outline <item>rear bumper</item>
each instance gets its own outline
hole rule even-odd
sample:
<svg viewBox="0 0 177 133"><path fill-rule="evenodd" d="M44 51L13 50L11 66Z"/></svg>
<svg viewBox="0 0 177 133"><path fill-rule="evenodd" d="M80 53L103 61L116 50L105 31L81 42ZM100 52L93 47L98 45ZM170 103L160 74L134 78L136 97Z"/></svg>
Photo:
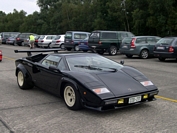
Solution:
<svg viewBox="0 0 177 133"><path fill-rule="evenodd" d="M141 52L137 50L132 48L133 49L124 49L120 48L119 51L121 54L125 54L126 56L126 54L131 55L139 55L140 53Z"/></svg>
<svg viewBox="0 0 177 133"><path fill-rule="evenodd" d="M64 47L67 48L74 48L75 44L70 44L64 43Z"/></svg>
<svg viewBox="0 0 177 133"><path fill-rule="evenodd" d="M177 58L177 53L175 54L176 53L163 52L158 52L154 51L154 56L157 57L170 58Z"/></svg>

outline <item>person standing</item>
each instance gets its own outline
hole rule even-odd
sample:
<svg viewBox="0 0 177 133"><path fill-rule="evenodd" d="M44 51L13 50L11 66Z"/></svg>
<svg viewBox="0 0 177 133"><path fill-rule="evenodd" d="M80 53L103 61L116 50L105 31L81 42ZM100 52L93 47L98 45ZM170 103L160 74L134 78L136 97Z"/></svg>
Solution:
<svg viewBox="0 0 177 133"><path fill-rule="evenodd" d="M29 37L30 49L33 49L34 47L34 45L35 37L32 33Z"/></svg>

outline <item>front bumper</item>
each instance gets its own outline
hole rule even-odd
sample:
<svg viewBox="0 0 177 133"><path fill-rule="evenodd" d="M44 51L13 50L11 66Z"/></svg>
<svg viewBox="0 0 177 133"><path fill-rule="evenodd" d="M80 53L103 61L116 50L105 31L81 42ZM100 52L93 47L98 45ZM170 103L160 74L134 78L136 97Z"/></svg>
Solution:
<svg viewBox="0 0 177 133"><path fill-rule="evenodd" d="M175 54L176 53L163 52L158 52L154 51L154 57L158 57L169 58L177 58L177 53Z"/></svg>
<svg viewBox="0 0 177 133"><path fill-rule="evenodd" d="M102 105L100 106L95 106L95 107L87 105L88 104L83 104L84 107L95 110L103 112L105 111L118 109L121 108L132 106L139 104L141 104L147 102L155 101L157 99L154 96L158 94L159 91L157 90L155 91L153 91L145 93L138 94L129 96L122 97L111 99L107 99L102 101ZM141 101L136 102L132 103L129 103L129 99L133 97L137 97L135 96L141 96ZM124 103L119 103L117 102L121 99L124 99ZM146 96L148 93L148 98L144 98L145 94Z"/></svg>

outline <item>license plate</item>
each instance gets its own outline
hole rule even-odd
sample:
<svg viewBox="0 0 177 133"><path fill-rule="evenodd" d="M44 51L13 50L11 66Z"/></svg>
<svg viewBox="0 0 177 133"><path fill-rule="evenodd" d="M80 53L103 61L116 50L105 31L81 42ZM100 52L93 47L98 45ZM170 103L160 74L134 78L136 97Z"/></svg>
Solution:
<svg viewBox="0 0 177 133"><path fill-rule="evenodd" d="M157 47L157 49L162 50L164 50L164 47Z"/></svg>
<svg viewBox="0 0 177 133"><path fill-rule="evenodd" d="M82 45L84 45L84 43L79 43Z"/></svg>
<svg viewBox="0 0 177 133"><path fill-rule="evenodd" d="M141 96L135 96L137 97L133 97L129 98L129 105L131 103L135 103L141 101Z"/></svg>
<svg viewBox="0 0 177 133"><path fill-rule="evenodd" d="M70 41L65 41L68 43Z"/></svg>
<svg viewBox="0 0 177 133"><path fill-rule="evenodd" d="M127 46L122 46L122 48L127 48Z"/></svg>

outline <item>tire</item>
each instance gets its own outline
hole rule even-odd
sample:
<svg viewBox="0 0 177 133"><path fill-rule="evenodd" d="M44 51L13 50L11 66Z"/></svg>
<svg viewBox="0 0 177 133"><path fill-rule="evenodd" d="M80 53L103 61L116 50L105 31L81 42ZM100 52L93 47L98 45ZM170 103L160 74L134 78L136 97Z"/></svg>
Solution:
<svg viewBox="0 0 177 133"><path fill-rule="evenodd" d="M111 54L112 56L117 54L117 50L118 51L116 46L112 45L111 45L108 51L110 56Z"/></svg>
<svg viewBox="0 0 177 133"><path fill-rule="evenodd" d="M79 51L79 45L75 45L74 47L74 51Z"/></svg>
<svg viewBox="0 0 177 133"><path fill-rule="evenodd" d="M50 44L52 43L49 43L47 48L50 48Z"/></svg>
<svg viewBox="0 0 177 133"><path fill-rule="evenodd" d="M134 56L132 55L126 54L127 59L128 58L132 58Z"/></svg>
<svg viewBox="0 0 177 133"><path fill-rule="evenodd" d="M25 45L23 41L21 44L21 46L24 46Z"/></svg>
<svg viewBox="0 0 177 133"><path fill-rule="evenodd" d="M71 51L72 48L66 48L67 51Z"/></svg>
<svg viewBox="0 0 177 133"><path fill-rule="evenodd" d="M20 70L18 70L17 75L17 79L18 87L19 85L20 89L27 90L25 89L30 89L34 87L34 85L30 85L27 81L27 80L24 75L24 73Z"/></svg>
<svg viewBox="0 0 177 133"><path fill-rule="evenodd" d="M165 61L166 58L162 57L157 58L160 60L158 61Z"/></svg>
<svg viewBox="0 0 177 133"><path fill-rule="evenodd" d="M149 56L149 51L145 49L143 49L140 53L140 58L145 59L147 59Z"/></svg>
<svg viewBox="0 0 177 133"><path fill-rule="evenodd" d="M104 53L104 50L97 50L96 52L101 55L105 54Z"/></svg>
<svg viewBox="0 0 177 133"><path fill-rule="evenodd" d="M82 108L80 95L78 91L76 89L74 85L67 83L69 84L66 84L64 88L63 95L64 101L67 107L71 110L78 110Z"/></svg>
<svg viewBox="0 0 177 133"><path fill-rule="evenodd" d="M61 49L65 49L63 42L60 46Z"/></svg>

